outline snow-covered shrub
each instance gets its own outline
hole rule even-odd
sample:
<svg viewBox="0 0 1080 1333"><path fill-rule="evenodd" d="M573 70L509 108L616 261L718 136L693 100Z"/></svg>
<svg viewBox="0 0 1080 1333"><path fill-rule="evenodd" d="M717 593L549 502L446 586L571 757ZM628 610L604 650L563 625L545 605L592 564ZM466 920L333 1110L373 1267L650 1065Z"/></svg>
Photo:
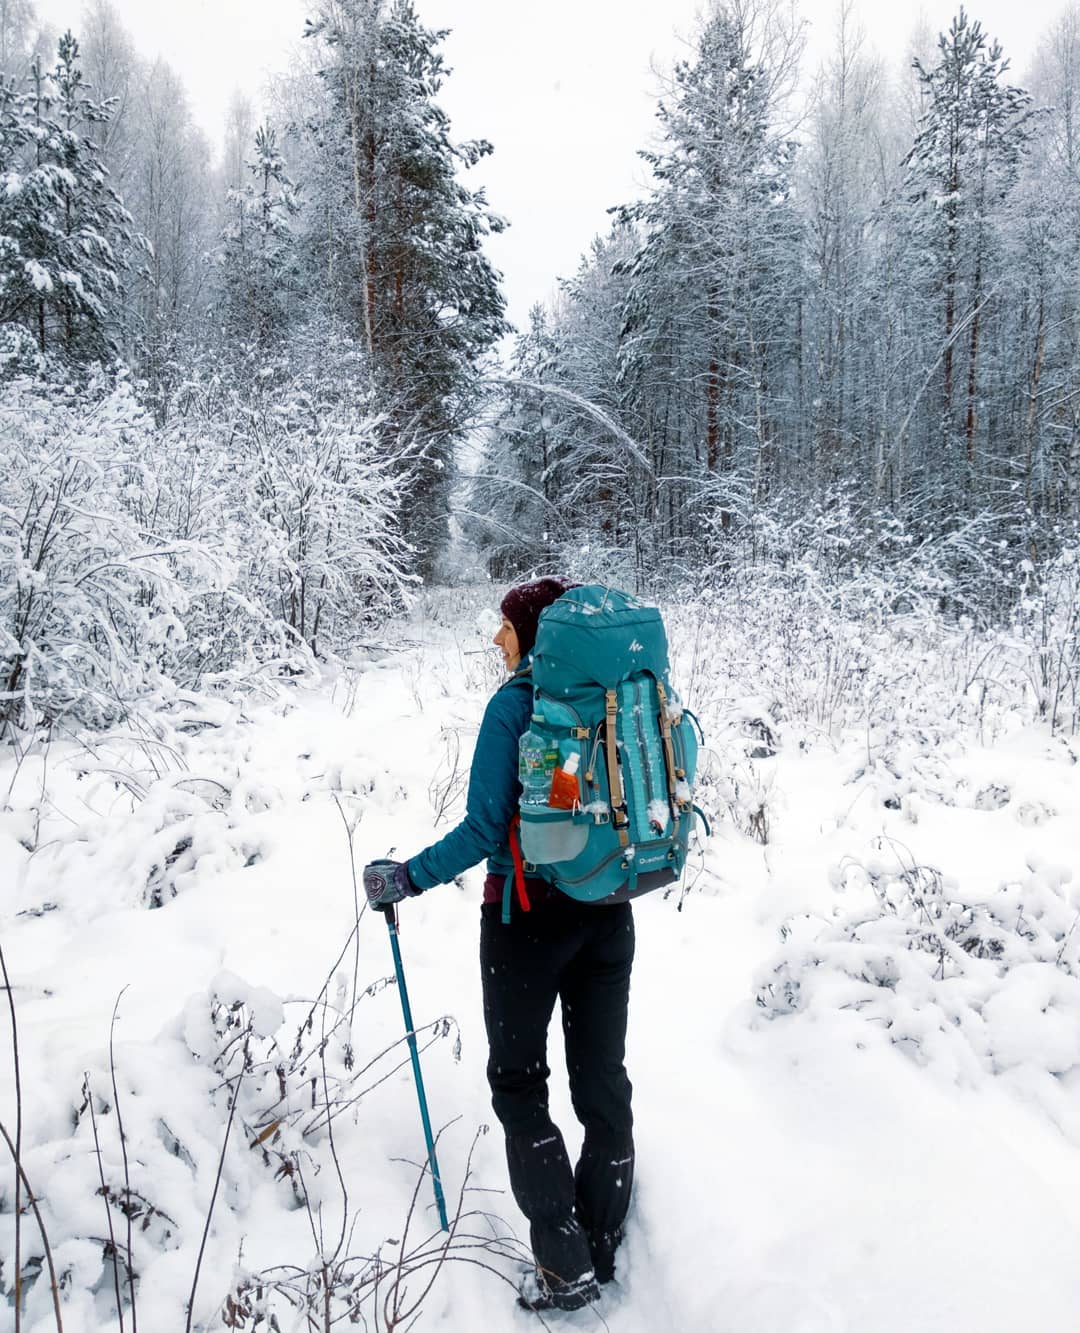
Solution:
<svg viewBox="0 0 1080 1333"><path fill-rule="evenodd" d="M169 434L198 457L209 454L220 472L238 539L236 592L316 653L338 653L347 649L353 635L407 604L414 579L409 572L412 555L399 533L399 511L404 501L399 461L384 454L379 419L370 412L361 386L330 374L293 376L269 366L250 392L225 391L215 378L188 382L178 394ZM210 507L201 521L215 521L219 500L211 489L200 498Z"/></svg>
<svg viewBox="0 0 1080 1333"><path fill-rule="evenodd" d="M114 897L129 906L160 908L182 893L199 875L218 874L259 864L265 851L256 820L248 813L259 797L257 785L236 775L200 776L179 768L156 777L139 755L137 737L106 752L80 754L72 747L61 762L78 784L84 802L76 829L54 836L38 853L56 875L106 881ZM157 759L156 746L168 747L164 740L144 744L151 763ZM24 834L27 849L38 850L32 826ZM33 910L45 910L46 903L36 903Z"/></svg>
<svg viewBox="0 0 1080 1333"><path fill-rule="evenodd" d="M836 555L841 535L828 524L820 559L801 549L798 560L783 559L783 536L771 536L761 563L665 605L675 681L688 706L700 717L707 738L698 773L697 798L710 817L762 843L780 832L790 807L774 784L777 758L821 748L851 753L848 781L872 792L878 809L912 813L923 798L939 805L956 803L958 786L949 765L967 743L998 743L1029 723L1058 732L1077 728L1076 690L1080 680L1080 561L1067 545L1054 562L1022 572L1029 586L1007 625L983 625L941 607L949 583L944 556L928 545L909 560L899 553L888 566L865 567ZM969 792L978 809L1008 797L989 789ZM1042 817L1034 807L1023 818L1035 821Z"/></svg>
<svg viewBox="0 0 1080 1333"><path fill-rule="evenodd" d="M1029 873L1017 882L1002 882L993 893L971 893L930 866L920 864L886 844L881 858L865 863L849 859L832 871L838 906L831 919L801 915L783 925L781 950L759 970L758 1009L772 1019L804 1012L822 1017L844 1011L858 1015L920 1064L933 1064L950 1076L972 1083L981 1073L1018 1075L1031 1083L1080 1071L1080 916L1068 867L1029 861Z"/></svg>
<svg viewBox="0 0 1080 1333"><path fill-rule="evenodd" d="M1038 570L1029 563L1020 571L1025 586L1007 624L981 624L972 616L955 614L956 595L948 571L948 539L922 545L883 564L837 563L838 534L827 526L820 552L783 550L779 538L770 541L759 565L730 569L728 577L701 584L669 609L669 630L678 664L677 675L690 706L709 718L733 718L753 701L766 725L791 723L803 740L820 735L834 742L853 728L863 731L869 758L885 757L913 736L926 742L969 731L988 741L1005 733L1022 717L1047 720L1052 729L1076 730L1080 689L1080 560L1072 546Z"/></svg>
<svg viewBox="0 0 1080 1333"><path fill-rule="evenodd" d="M19 379L0 390L0 434L5 446L4 502L0 509L0 721L32 726L36 721L63 718L96 726L122 716L134 701L166 684L164 672L186 637L185 620L195 599L227 587L231 571L222 550L168 533L141 520L130 500L141 495L156 467L152 425L125 380L79 393Z"/></svg>
<svg viewBox="0 0 1080 1333"><path fill-rule="evenodd" d="M1027 650L1026 671L1034 692L1039 716L1048 720L1053 729L1062 728L1074 734L1080 729L1080 546L1067 546L1051 561L1037 568L1031 560L1024 560L1021 570L1023 586L1013 623L1014 633Z"/></svg>
<svg viewBox="0 0 1080 1333"><path fill-rule="evenodd" d="M17 323L10 323L0 326L0 379L31 376L36 372L43 362L37 343L30 331L24 325Z"/></svg>
<svg viewBox="0 0 1080 1333"><path fill-rule="evenodd" d="M353 1048L357 1005L388 983L380 979L357 991L338 990L286 1005L270 991L223 971L151 1042L108 1042L109 1053L92 1056L82 1084L48 1089L48 1114L41 1114L43 1089L34 1089L28 1100L22 1162L38 1199L62 1294L65 1322L79 1328L104 1327L132 1313L153 1328L182 1327L188 1299L194 1293L197 1327L244 1327L228 1320L260 1290L280 1315L318 1297L318 1310L356 1321L395 1283L439 1257L454 1258L454 1249L411 1212L392 1221L400 1241L385 1242L387 1220L365 1228L366 1254L352 1248L357 1215L371 1211L371 1193L386 1188L356 1115L363 1099L408 1061L404 1035L386 1049ZM24 1232L24 1305L29 1327L51 1327L49 1292L37 1233ZM326 1243L305 1268L295 1262L271 1268L283 1249L307 1260L314 1227L327 1227ZM416 1033L423 1048L453 1032L452 1021L442 1017ZM12 1210L0 1207L0 1250L11 1253ZM339 1154L359 1155L367 1166L362 1176L350 1169L348 1187ZM458 1244L475 1260L477 1246L472 1236ZM0 1295L13 1299L7 1272L0 1279ZM262 1224L275 1203L279 1209L272 1229Z"/></svg>
<svg viewBox="0 0 1080 1333"><path fill-rule="evenodd" d="M375 419L338 388L290 380L247 397L223 394L218 384L185 387L186 410L159 429L124 378L75 390L20 378L0 387L0 437L5 443L5 492L0 514L0 721L28 727L58 719L90 726L109 725L142 699L174 689L248 684L268 669L296 674L318 653L343 652L357 631L403 605L408 598L410 553L398 534L399 484L380 452Z"/></svg>
<svg viewBox="0 0 1080 1333"><path fill-rule="evenodd" d="M1017 595L1016 575L1026 552L1032 517L1021 510L1005 514L988 510L949 517L921 513L917 507L904 518L846 483L833 486L815 500L798 491L777 495L764 507L747 481L725 486L705 520L712 557L704 567L707 583L718 586L756 581L759 570L786 571L794 579L811 570L821 585L834 590L857 586L869 576L878 580L885 595L885 611L907 611L920 604L933 605L955 619L966 614L984 625L1004 620ZM1056 533L1051 548L1060 550L1064 534Z"/></svg>

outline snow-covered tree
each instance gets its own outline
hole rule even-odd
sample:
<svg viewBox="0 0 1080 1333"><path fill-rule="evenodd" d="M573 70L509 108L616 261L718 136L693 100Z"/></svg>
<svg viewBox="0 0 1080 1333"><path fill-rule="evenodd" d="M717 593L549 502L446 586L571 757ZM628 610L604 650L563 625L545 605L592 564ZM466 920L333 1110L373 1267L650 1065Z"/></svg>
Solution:
<svg viewBox="0 0 1080 1333"><path fill-rule="evenodd" d="M81 62L87 84L99 101L107 103L110 115L92 124L90 135L98 146L115 188L126 200L134 166L132 106L141 65L132 40L111 0L90 0L83 13L80 41Z"/></svg>
<svg viewBox="0 0 1080 1333"><path fill-rule="evenodd" d="M1023 153L1033 131L1030 94L1003 81L1008 65L999 46L961 9L947 32L940 35L936 64L917 67L926 106L915 142L907 158L904 188L911 205L910 223L915 243L911 257L927 300L940 306L933 328L940 341L940 442L945 454L962 451L969 467L976 465L979 443L980 358L987 303L994 297L994 215L1016 182Z"/></svg>
<svg viewBox="0 0 1080 1333"><path fill-rule="evenodd" d="M33 39L34 10L32 0L0 0L0 76L21 78L28 67Z"/></svg>
<svg viewBox="0 0 1080 1333"><path fill-rule="evenodd" d="M1048 108L1043 131L1033 146L1018 194L1008 262L1017 272L1018 303L1024 315L1018 361L1022 376L1024 477L1026 496L1035 509L1075 520L1080 516L1080 395L1076 392L1080 365L1080 5L1073 3L1062 12L1041 41L1034 62L1033 91L1038 102Z"/></svg>
<svg viewBox="0 0 1080 1333"><path fill-rule="evenodd" d="M287 175L274 128L263 124L255 133L253 158L246 164L253 180L228 194L229 218L224 231L221 255L223 304L220 314L227 341L252 342L264 347L287 334L290 298L295 296L298 278L298 261L292 220L301 209L294 184Z"/></svg>
<svg viewBox="0 0 1080 1333"><path fill-rule="evenodd" d="M516 338L510 362L510 380L501 406L487 430L466 489L465 511L461 517L463 531L484 553L493 578L508 580L530 569L544 567L552 557L557 541L565 537L559 512L553 500L555 448L553 417L560 409L543 391L557 366L556 350L543 306L535 305L530 311L528 329Z"/></svg>
<svg viewBox="0 0 1080 1333"><path fill-rule="evenodd" d="M183 360L208 342L214 325L207 312L212 256L222 225L211 177L209 145L192 120L190 105L181 80L161 59L141 69L132 110L136 134L134 150L137 167L129 198L132 213L149 246L130 287L136 364L157 391L161 411L169 400L172 385L184 376Z"/></svg>
<svg viewBox="0 0 1080 1333"><path fill-rule="evenodd" d="M428 573L445 538L454 448L470 415L478 362L506 330L499 282L482 250L483 237L504 225L488 208L482 192L466 189L458 175L492 150L487 142L453 143L448 119L435 100L447 72L438 47L445 33L423 27L410 0L327 0L317 8L307 31L326 48L321 72L326 103L311 125L317 149L310 183L309 236L316 288L366 349L372 379L394 448L411 452L410 502L406 516L407 533Z"/></svg>
<svg viewBox="0 0 1080 1333"><path fill-rule="evenodd" d="M879 329L867 276L874 254L873 222L878 203L891 183L881 180L883 65L867 49L866 36L855 21L853 0L841 0L836 22L834 51L820 70L812 98L807 143L797 181L799 201L807 219L807 265L809 280L798 376L802 409L794 427L804 433L803 446L817 484L832 485L848 473L873 435L866 369L875 349L868 333Z"/></svg>
<svg viewBox="0 0 1080 1333"><path fill-rule="evenodd" d="M120 256L131 238L131 219L111 185L98 148L87 131L108 116L108 108L93 101L84 90L77 42L69 31L59 42L57 66L47 74L36 59L31 67L28 92L20 93L8 84L1 89L3 127L0 136L0 170L6 183L0 202L0 323L17 323L32 330L42 353L56 353L76 362L110 356L117 343Z"/></svg>
<svg viewBox="0 0 1080 1333"><path fill-rule="evenodd" d="M223 172L225 187L230 190L241 190L247 183L250 147L256 128L255 111L248 97L240 92L235 92L227 110L223 160Z"/></svg>
<svg viewBox="0 0 1080 1333"><path fill-rule="evenodd" d="M654 191L643 203L626 211L645 231L640 252L628 267L632 280L626 306L625 375L640 384L656 384L663 399L672 397L652 371L666 362L668 385L692 386L673 413L671 403L660 412L668 430L674 423L683 444L674 471L728 485L737 479L764 497L785 469L782 406L789 396L801 298L801 227L790 198L793 142L777 131L773 98L778 89L778 72L767 63L766 50L772 49L781 68L791 57L792 34L779 48L758 34L759 9L743 3L714 7L703 27L692 59L677 64L669 94L659 111L665 141L657 151L643 154L653 170Z"/></svg>

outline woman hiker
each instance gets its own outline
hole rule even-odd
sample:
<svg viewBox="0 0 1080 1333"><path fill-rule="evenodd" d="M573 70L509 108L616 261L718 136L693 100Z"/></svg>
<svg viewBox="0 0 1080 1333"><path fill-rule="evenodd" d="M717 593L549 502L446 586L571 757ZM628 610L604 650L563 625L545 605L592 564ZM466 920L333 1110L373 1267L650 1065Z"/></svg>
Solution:
<svg viewBox="0 0 1080 1333"><path fill-rule="evenodd" d="M624 1065L629 983L634 951L634 928L630 902L591 905L574 901L539 878L524 878L530 911L523 911L515 887L509 924L502 924L504 884L515 873L508 833L519 801L518 740L528 729L532 710L531 658L540 612L575 584L559 578L543 578L511 588L501 602L502 624L494 637L510 676L488 702L475 746L464 820L444 837L406 862L382 862L365 869L365 887L372 906L380 909L448 881L487 857L480 944L484 1014L489 1046L487 1070L494 1110L504 1128L511 1189L529 1225L536 1272L527 1276L519 1299L528 1309L574 1310L599 1298L598 1283L610 1282L630 1198L634 1160L630 1083ZM580 1160L572 1167L561 1133L548 1114L547 1032L557 996L560 1001L572 1108L585 1129Z"/></svg>

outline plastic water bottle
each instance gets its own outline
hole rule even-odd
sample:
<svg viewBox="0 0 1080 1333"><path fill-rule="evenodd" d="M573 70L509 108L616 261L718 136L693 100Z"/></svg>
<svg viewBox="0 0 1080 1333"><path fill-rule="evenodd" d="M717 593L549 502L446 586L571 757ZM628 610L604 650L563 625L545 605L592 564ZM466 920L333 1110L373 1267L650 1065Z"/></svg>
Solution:
<svg viewBox="0 0 1080 1333"><path fill-rule="evenodd" d="M558 750L553 741L531 728L519 740L519 776L522 786L522 798L525 802L542 805L548 802L553 774L558 762ZM533 722L543 722L542 715L533 715Z"/></svg>

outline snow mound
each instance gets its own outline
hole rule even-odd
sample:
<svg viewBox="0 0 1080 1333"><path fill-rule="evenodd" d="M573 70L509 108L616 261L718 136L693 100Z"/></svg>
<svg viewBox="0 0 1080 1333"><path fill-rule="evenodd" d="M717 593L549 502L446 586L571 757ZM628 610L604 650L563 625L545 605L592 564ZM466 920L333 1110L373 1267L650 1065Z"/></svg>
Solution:
<svg viewBox="0 0 1080 1333"><path fill-rule="evenodd" d="M969 892L933 867L917 864L894 852L893 860L847 861L833 870L833 882L845 902L831 919L799 916L782 925L783 946L759 973L756 1003L764 1016L855 1014L916 1063L934 1068L948 1078L976 1085L984 1075L1006 1075L1023 1085L1072 1139L1080 1144L1080 1113L1066 1108L1058 1080L1074 1085L1080 1082L1080 915L1071 868L1031 859L1029 874L1018 882L1002 882L995 893Z"/></svg>

